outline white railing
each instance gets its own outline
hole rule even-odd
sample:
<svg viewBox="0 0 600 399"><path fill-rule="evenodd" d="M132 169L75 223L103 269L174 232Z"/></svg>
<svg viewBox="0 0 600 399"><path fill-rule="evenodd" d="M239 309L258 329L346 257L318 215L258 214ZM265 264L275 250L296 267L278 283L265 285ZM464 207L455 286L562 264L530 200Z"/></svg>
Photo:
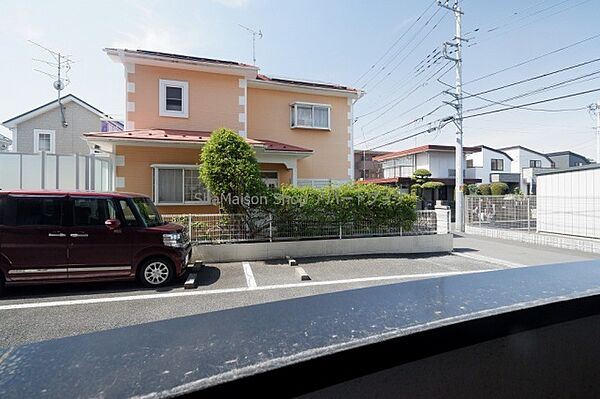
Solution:
<svg viewBox="0 0 600 399"><path fill-rule="evenodd" d="M536 231L537 215L537 197L528 195L505 195L501 196L466 196L465 217L465 223L469 226L531 231Z"/></svg>
<svg viewBox="0 0 600 399"><path fill-rule="evenodd" d="M165 220L183 225L192 241L200 244L258 241L277 241L315 239L338 239L363 237L425 235L436 234L441 230L446 234L449 230L449 211L442 211L444 220L438 220L439 211L426 210L416 212L416 220L409 229L404 229L400 226L383 225L368 221L352 222L294 221L275 221L269 214L260 220L254 219L250 224L246 215L236 214L198 214L162 215Z"/></svg>
<svg viewBox="0 0 600 399"><path fill-rule="evenodd" d="M113 164L111 158L86 155L75 154L71 155L51 154L43 152L37 153L0 152L0 190L25 189L37 190L44 189L113 191L112 177L113 173Z"/></svg>

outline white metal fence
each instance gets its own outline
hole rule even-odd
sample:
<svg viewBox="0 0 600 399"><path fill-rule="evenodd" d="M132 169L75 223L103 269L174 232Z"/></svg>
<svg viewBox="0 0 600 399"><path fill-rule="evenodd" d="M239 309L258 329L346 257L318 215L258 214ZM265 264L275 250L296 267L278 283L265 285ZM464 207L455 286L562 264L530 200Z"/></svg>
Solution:
<svg viewBox="0 0 600 399"><path fill-rule="evenodd" d="M465 223L469 226L532 231L536 231L537 219L537 200L536 196L521 195L506 195L504 196L466 196L465 219Z"/></svg>
<svg viewBox="0 0 600 399"><path fill-rule="evenodd" d="M435 211L417 211L417 218L410 229L404 229L400 226L382 226L369 221L338 223L329 223L321 221L275 221L268 215L262 220L254 220L250 226L247 216L238 214L209 214L163 215L164 220L184 225L191 240L196 243L218 243L256 241L278 241L312 239L337 239L363 237L420 235L437 234L440 224L449 232L449 213L444 211L445 221L438 221Z"/></svg>
<svg viewBox="0 0 600 399"><path fill-rule="evenodd" d="M504 196L466 196L466 224L475 227L515 230L561 234L593 238L600 238L600 197L591 196L587 197L532 195L508 195Z"/></svg>
<svg viewBox="0 0 600 399"><path fill-rule="evenodd" d="M93 155L82 155L78 154L70 155L51 154L43 152L34 154L13 152L0 152L0 190L23 189L29 189L34 190L43 189L113 191L112 172L113 165L111 159L104 157L97 157Z"/></svg>

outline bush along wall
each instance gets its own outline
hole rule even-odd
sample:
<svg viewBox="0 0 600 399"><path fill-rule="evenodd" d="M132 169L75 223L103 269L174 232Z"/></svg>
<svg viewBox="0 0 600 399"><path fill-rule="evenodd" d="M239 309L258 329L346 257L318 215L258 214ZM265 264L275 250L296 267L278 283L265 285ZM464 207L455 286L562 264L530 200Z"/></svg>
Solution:
<svg viewBox="0 0 600 399"><path fill-rule="evenodd" d="M335 235L338 226L349 224L368 234L370 230L381 232L387 229L394 230L410 230L416 219L416 196L403 194L393 188L369 184L347 184L337 187L328 187L324 188L284 186L272 192L269 209L272 214L272 221L280 235ZM333 231L327 232L327 225Z"/></svg>

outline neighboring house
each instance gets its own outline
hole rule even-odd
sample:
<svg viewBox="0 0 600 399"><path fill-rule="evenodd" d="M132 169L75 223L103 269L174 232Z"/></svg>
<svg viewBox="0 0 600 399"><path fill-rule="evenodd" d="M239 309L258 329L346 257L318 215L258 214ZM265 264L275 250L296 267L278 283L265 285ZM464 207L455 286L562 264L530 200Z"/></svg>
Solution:
<svg viewBox="0 0 600 399"><path fill-rule="evenodd" d="M519 187L522 192L528 194L535 194L536 190L536 181L535 174L555 167L552 161L552 159L543 153L535 151L525 147L517 145L498 149L509 155L513 160L511 164L511 173L519 177Z"/></svg>
<svg viewBox="0 0 600 399"><path fill-rule="evenodd" d="M0 151L8 151L8 150L12 143L12 140L5 136L0 134Z"/></svg>
<svg viewBox="0 0 600 399"><path fill-rule="evenodd" d="M455 183L455 147L443 145L426 145L401 151L388 153L374 158L375 162L380 162L383 170L383 178L379 179L366 180L364 181L379 184L397 185L403 192L408 192L412 183L411 177L416 169L427 169L432 173L431 180L445 183L445 187L439 190L436 194L430 191L423 193L427 196L425 200L431 202L439 200L452 202L454 197ZM482 181L474 176L468 176L464 170L464 184L478 183ZM464 154L468 155L477 151L478 147L464 147Z"/></svg>
<svg viewBox="0 0 600 399"><path fill-rule="evenodd" d="M380 163L373 160L375 157L387 154L387 152L362 150L354 150L354 163L355 167L354 176L356 180L379 178L383 177L382 169Z"/></svg>
<svg viewBox="0 0 600 399"><path fill-rule="evenodd" d="M60 98L63 108L65 125L63 121L60 108L57 100L51 101L41 106L5 121L1 124L12 131L13 143L12 151L24 153L35 153L43 151L59 154L90 154L90 148L83 138L83 133L91 131L103 131L120 130L122 125L91 105L72 94Z"/></svg>
<svg viewBox="0 0 600 399"><path fill-rule="evenodd" d="M152 196L163 213L180 213L215 212L210 195L198 179L198 155L214 129L224 127L237 131L255 149L264 181L271 186L284 184L320 186L352 181L354 177L352 122L353 103L362 95L361 91L346 86L268 77L259 73L256 66L235 62L146 51L108 48L104 50L114 61L124 65L126 80L126 132L98 133L91 129L86 138L93 145L99 146L101 151L112 154L116 162L115 183L118 190L138 192Z"/></svg>
<svg viewBox="0 0 600 399"><path fill-rule="evenodd" d="M466 154L466 167L467 169L466 176L478 179L483 183L502 182L507 183L512 188L518 186L520 181L519 175L512 173L512 166L513 158L503 151L499 150L484 145L480 145L472 148L476 151Z"/></svg>
<svg viewBox="0 0 600 399"><path fill-rule="evenodd" d="M572 167L583 166L592 163L589 159L582 155L569 151L562 151L560 152L547 153L546 156L550 158L554 164L556 169L566 169Z"/></svg>

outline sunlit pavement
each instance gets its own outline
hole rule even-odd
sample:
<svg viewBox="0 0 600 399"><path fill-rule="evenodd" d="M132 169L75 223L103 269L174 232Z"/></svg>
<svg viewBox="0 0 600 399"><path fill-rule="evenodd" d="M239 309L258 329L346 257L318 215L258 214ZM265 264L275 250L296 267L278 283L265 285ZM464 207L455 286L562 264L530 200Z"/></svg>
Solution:
<svg viewBox="0 0 600 399"><path fill-rule="evenodd" d="M284 260L265 262L241 262L214 264L207 264L199 271L196 289L183 289L183 279L163 289L145 289L134 283L106 283L72 284L7 288L6 296L0 300L0 347L73 335L153 321L291 298L427 278L464 273L479 272L531 265L597 259L595 255L543 247L534 247L509 241L491 240L472 236L456 235L454 254L436 254L417 256L404 256L394 255L370 257L355 257L319 259L298 259L298 264L310 277L311 281L301 281L298 272Z"/></svg>

